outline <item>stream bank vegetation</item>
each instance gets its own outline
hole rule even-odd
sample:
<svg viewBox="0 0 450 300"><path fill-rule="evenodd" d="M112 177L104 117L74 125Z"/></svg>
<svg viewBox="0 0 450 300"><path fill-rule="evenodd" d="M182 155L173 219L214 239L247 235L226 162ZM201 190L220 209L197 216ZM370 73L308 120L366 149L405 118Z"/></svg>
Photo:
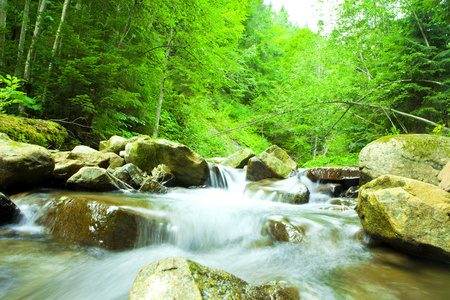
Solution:
<svg viewBox="0 0 450 300"><path fill-rule="evenodd" d="M292 24L283 8L277 12L260 0L125 0L99 1L91 0L13 1L1 0L0 6L0 109L3 114L55 121L65 127L68 133L67 148L80 143L97 147L99 142L114 134L126 137L145 134L186 144L205 157L226 156L238 147L250 148L259 153L272 144L285 148L300 166L356 164L359 150L373 140L388 134L411 133L431 133L447 135L450 116L450 20L448 16L449 2L434 0L385 0L376 2L367 0L345 0L335 7L336 21L331 32L316 32ZM330 26L321 21L319 28Z"/></svg>

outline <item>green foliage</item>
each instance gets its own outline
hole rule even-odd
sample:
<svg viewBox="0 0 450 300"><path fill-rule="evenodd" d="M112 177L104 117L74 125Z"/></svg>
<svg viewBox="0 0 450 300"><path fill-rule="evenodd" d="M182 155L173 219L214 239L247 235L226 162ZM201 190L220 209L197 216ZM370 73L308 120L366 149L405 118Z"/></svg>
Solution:
<svg viewBox="0 0 450 300"><path fill-rule="evenodd" d="M315 159L306 162L301 166L302 168L325 167L338 167L353 166L357 166L359 163L358 158L358 154L356 153L352 153L344 156L323 156L325 157L320 156Z"/></svg>
<svg viewBox="0 0 450 300"><path fill-rule="evenodd" d="M22 104L31 109L36 110L40 110L41 106L34 99L27 97L25 93L18 90L20 87L20 82L21 80L11 75L7 74L5 78L0 74L0 86L4 83L4 87L0 88L0 113L5 113L7 108L13 104Z"/></svg>

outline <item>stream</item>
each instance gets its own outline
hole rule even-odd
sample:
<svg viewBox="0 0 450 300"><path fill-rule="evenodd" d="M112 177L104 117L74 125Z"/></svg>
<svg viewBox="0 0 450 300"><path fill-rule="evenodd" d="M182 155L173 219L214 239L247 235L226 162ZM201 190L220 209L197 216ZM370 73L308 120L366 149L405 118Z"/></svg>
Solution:
<svg viewBox="0 0 450 300"><path fill-rule="evenodd" d="M164 195L129 193L105 193L100 195L118 203L137 203L135 209L159 215L170 221L164 232L142 230L156 242L151 245L131 250L116 252L97 248L68 246L54 241L44 236L43 228L33 223L40 207L29 203L47 199L56 193L77 193L65 191L37 191L13 199L24 215L20 224L0 227L0 299L10 300L23 299L102 299L126 299L138 272L150 263L172 256L186 257L206 266L227 271L257 286L269 281L282 280L298 287L302 299L450 299L450 265L435 263L411 257L386 247L367 248L356 236L361 229L359 220L353 208L329 204L333 199L327 195L315 192L317 184L311 182L305 177L294 177L274 183L279 187L288 188L300 180L307 185L311 193L309 204L293 205L279 202L276 193L252 192L246 189L245 171L226 168L221 168L221 176L212 178L210 188L188 189L173 189ZM264 230L269 219L279 219L284 217L305 228L306 234L303 243L271 242Z"/></svg>

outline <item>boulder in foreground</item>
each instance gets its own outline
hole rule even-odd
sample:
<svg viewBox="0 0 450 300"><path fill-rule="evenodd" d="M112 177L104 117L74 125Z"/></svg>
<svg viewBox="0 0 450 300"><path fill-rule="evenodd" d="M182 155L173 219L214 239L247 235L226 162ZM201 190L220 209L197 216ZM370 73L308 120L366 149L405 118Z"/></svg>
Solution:
<svg viewBox="0 0 450 300"><path fill-rule="evenodd" d="M391 175L392 176L381 176L360 188L356 210L363 227L368 234L392 246L410 254L450 262L450 194L433 185L415 180Z"/></svg>
<svg viewBox="0 0 450 300"><path fill-rule="evenodd" d="M206 267L188 259L177 257L170 257L163 260L152 263L140 271L135 280L131 291L129 295L129 300L147 299L160 300L174 299L181 300L224 299L233 299L237 300L252 299L267 299L280 300L299 299L298 290L292 287L288 287L271 283L260 286L253 286L241 279L233 275L223 271Z"/></svg>

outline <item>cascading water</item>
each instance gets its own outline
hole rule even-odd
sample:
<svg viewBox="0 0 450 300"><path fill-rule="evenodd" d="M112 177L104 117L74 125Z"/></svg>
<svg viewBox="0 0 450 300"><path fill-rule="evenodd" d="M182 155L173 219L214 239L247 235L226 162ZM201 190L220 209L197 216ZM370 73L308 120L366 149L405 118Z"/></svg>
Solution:
<svg viewBox="0 0 450 300"><path fill-rule="evenodd" d="M355 236L362 228L354 211L330 204L332 198L316 191L318 186L302 175L269 183L266 192L256 192L246 189L245 171L213 166L209 188L187 189L174 189L165 195L142 194L101 194L96 197L105 197L121 206L164 219L168 223L161 223L157 230L144 222L140 227L139 248L120 252L112 252L90 247L66 247L43 237L42 228L31 223L38 212L35 206L30 206L28 197L38 198L45 202L52 193L33 194L14 200L22 210L31 213L21 224L4 228L12 232L0 236L0 299L126 299L135 278L140 269L153 262L169 256L180 256L188 258L207 266L224 270L256 285L275 280L284 280L298 287L302 299L443 299L450 294L450 272L448 268L421 261L381 248L370 250L361 244ZM267 234L268 220L288 219L305 230L305 236L301 243L277 242ZM308 204L296 205L281 202L276 190L286 191L297 190L300 184L307 186L310 192Z"/></svg>

